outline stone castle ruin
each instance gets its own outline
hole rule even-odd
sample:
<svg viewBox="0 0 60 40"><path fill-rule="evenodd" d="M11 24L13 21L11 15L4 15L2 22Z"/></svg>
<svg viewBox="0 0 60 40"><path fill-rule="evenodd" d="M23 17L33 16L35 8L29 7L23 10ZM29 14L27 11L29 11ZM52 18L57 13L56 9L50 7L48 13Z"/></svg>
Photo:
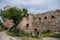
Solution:
<svg viewBox="0 0 60 40"><path fill-rule="evenodd" d="M43 31L51 30L51 31L60 31L60 10L55 10L55 11L49 11L50 12L40 13L40 14L30 14L27 16L23 18L23 20L18 25L17 28L19 28L19 29L29 32L31 31L33 32L37 30L38 32L43 32ZM4 21L4 24L6 24L5 26L11 27L10 26L15 25L13 24L12 20L8 20L7 18L6 20ZM9 21L7 22L7 21ZM8 22L10 22L8 23Z"/></svg>
<svg viewBox="0 0 60 40"><path fill-rule="evenodd" d="M57 11L51 11L39 14L29 14L27 17L23 18L22 22L18 25L18 28L20 28L24 30L27 30L28 32L31 31L36 31L36 30L40 32L47 31L47 30L56 31L60 31L60 10L55 10Z"/></svg>

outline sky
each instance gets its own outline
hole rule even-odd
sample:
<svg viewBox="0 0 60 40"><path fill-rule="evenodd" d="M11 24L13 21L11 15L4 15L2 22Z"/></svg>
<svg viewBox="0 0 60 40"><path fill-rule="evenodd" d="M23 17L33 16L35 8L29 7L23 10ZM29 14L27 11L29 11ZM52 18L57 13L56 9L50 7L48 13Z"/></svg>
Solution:
<svg viewBox="0 0 60 40"><path fill-rule="evenodd" d="M17 8L24 8L28 9L28 12L33 14L42 13L40 12L45 12L53 10L60 9L60 0L0 0L0 9L7 5L19 7Z"/></svg>

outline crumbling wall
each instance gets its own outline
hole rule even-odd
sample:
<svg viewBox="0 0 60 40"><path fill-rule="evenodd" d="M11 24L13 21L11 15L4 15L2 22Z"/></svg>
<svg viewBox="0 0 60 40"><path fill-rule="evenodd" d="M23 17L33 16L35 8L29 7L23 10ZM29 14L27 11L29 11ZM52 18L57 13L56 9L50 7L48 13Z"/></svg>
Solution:
<svg viewBox="0 0 60 40"><path fill-rule="evenodd" d="M30 19L30 28L31 26L33 30L36 29L40 32L47 31L47 30L56 31L60 31L60 10L55 10L57 11L52 11L39 14L31 14Z"/></svg>
<svg viewBox="0 0 60 40"><path fill-rule="evenodd" d="M54 31L60 31L60 10L55 10L57 11L51 11L39 14L29 14L28 16L24 17L22 21L21 21L17 27L18 28L29 32L33 32L36 28L37 30L37 31L41 32L49 30ZM6 19L8 20L4 22L6 26L7 26L11 27L9 26L13 25L11 20ZM8 22L7 23L7 21L8 21Z"/></svg>

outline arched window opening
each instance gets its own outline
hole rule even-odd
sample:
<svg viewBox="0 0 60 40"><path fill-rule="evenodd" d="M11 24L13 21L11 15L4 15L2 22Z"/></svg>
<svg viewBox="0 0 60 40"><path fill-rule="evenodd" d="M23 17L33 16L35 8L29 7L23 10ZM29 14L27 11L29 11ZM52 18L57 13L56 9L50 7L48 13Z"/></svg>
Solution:
<svg viewBox="0 0 60 40"><path fill-rule="evenodd" d="M34 31L37 31L37 29L34 29Z"/></svg>
<svg viewBox="0 0 60 40"><path fill-rule="evenodd" d="M37 29L36 29L33 30L37 33L38 36L39 32Z"/></svg>
<svg viewBox="0 0 60 40"><path fill-rule="evenodd" d="M56 17L52 16L50 17L53 19Z"/></svg>
<svg viewBox="0 0 60 40"><path fill-rule="evenodd" d="M29 25L30 24L26 24L26 29L28 29Z"/></svg>
<svg viewBox="0 0 60 40"><path fill-rule="evenodd" d="M44 18L45 19L47 19L46 15Z"/></svg>

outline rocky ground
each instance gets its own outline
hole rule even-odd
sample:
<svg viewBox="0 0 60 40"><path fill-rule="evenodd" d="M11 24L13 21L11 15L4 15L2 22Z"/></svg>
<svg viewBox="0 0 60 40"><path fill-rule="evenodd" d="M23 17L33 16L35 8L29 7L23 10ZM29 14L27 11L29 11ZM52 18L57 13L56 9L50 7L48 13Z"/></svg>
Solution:
<svg viewBox="0 0 60 40"><path fill-rule="evenodd" d="M21 38L19 37L13 37L6 34L6 31L1 31L0 34L0 40L21 40ZM42 38L42 40L60 40L60 38L56 38L46 37L47 38Z"/></svg>

